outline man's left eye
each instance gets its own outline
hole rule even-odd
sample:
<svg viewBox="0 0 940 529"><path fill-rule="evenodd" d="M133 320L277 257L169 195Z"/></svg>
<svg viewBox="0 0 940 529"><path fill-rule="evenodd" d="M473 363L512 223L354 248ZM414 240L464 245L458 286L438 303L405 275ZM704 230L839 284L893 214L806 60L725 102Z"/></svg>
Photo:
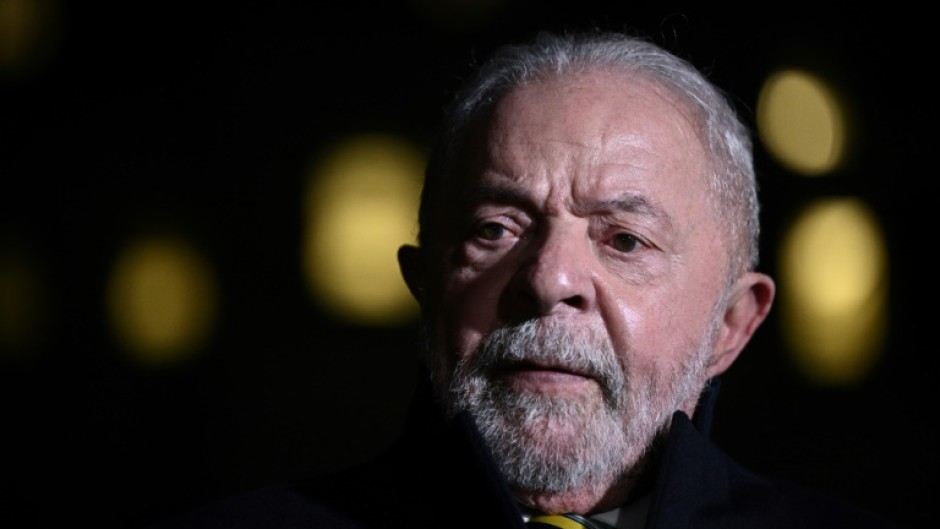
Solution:
<svg viewBox="0 0 940 529"><path fill-rule="evenodd" d="M611 246L616 250L627 253L636 250L640 242L636 237L627 233L621 233L614 236L611 241Z"/></svg>
<svg viewBox="0 0 940 529"><path fill-rule="evenodd" d="M478 235L485 240L497 240L504 236L507 230L506 227L498 223L490 222L479 227L478 231Z"/></svg>

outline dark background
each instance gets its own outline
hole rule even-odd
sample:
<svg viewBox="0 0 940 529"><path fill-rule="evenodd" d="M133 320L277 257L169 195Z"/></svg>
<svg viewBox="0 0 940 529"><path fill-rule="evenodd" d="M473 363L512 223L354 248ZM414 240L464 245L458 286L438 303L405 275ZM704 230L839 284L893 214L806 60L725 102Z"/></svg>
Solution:
<svg viewBox="0 0 940 529"><path fill-rule="evenodd" d="M307 293L298 269L303 175L313 153L335 139L357 131L393 132L426 146L444 102L469 64L503 40L526 37L539 28L603 27L637 29L696 63L736 98L749 122L763 76L783 64L807 65L825 70L846 89L859 113L860 152L854 164L827 180L801 179L779 167L758 148L765 227L764 269L774 273L774 247L790 214L813 197L846 194L862 197L880 214L890 250L890 333L881 362L863 383L846 389L818 386L799 373L785 356L774 314L726 378L713 432L718 442L754 470L803 482L863 505L907 526L925 526L934 506L928 486L936 475L936 437L931 422L937 288L931 255L935 229L935 100L933 21L899 2L862 7L759 3L737 9L651 7L629 2L516 0L499 3L483 18L461 14L461 2L241 2L212 6L203 3L67 2L46 62L31 75L0 82L0 227L38 254L37 269L46 280L44 335L26 358L7 354L0 365L2 527L51 527L78 522L103 527L140 527L215 498L263 484L349 465L374 453L394 435L411 390L412 328L379 329L351 326L322 311ZM205 352L181 367L158 371L141 368L122 354L109 333L102 297L111 263L123 241L155 226L179 229L198 241L220 274L221 317ZM457 17L437 19L429 15L428 5Z"/></svg>

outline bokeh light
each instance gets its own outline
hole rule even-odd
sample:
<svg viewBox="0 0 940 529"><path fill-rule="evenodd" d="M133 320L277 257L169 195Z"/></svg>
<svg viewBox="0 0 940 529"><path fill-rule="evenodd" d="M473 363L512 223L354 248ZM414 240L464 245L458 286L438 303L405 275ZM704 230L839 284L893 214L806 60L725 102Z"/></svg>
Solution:
<svg viewBox="0 0 940 529"><path fill-rule="evenodd" d="M340 318L355 324L372 325L396 325L412 321L417 316L417 306L404 284L398 269L396 255L399 245L415 242L417 206L425 157L416 147L401 139L382 135L364 135L346 140L317 160L310 174L304 203L305 223L303 246L303 271L314 296L326 308Z"/></svg>
<svg viewBox="0 0 940 529"><path fill-rule="evenodd" d="M37 351L48 318L49 300L47 279L42 272L44 268L33 253L24 244L4 238L0 240L0 357L10 360L21 360Z"/></svg>
<svg viewBox="0 0 940 529"><path fill-rule="evenodd" d="M173 365L201 351L215 323L218 302L216 280L207 262L197 249L182 239L168 236L154 236L136 240L123 249L116 262L108 285L107 302L110 318L117 340L124 350L141 365L154 367Z"/></svg>
<svg viewBox="0 0 940 529"><path fill-rule="evenodd" d="M825 384L842 385L858 382L869 372L882 350L887 329L888 262L885 242L876 218L866 203L854 198L822 199L807 207L788 231L781 245L779 256L780 291L779 308L783 331L798 366L812 379Z"/></svg>
<svg viewBox="0 0 940 529"><path fill-rule="evenodd" d="M759 136L769 152L783 165L792 171L805 176L817 176L831 172L844 162L846 150L847 117L844 104L832 89L820 78L806 71L794 70L782 70L768 77L758 96L756 117Z"/></svg>
<svg viewBox="0 0 940 529"><path fill-rule="evenodd" d="M35 70L44 62L54 49L59 37L60 8L58 2L51 0L0 0L0 74L9 77L22 76Z"/></svg>

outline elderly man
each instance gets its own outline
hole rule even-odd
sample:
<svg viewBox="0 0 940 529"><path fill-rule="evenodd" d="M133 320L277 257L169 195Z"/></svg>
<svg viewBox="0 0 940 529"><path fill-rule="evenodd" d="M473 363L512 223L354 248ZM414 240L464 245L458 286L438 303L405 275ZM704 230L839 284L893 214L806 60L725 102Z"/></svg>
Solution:
<svg viewBox="0 0 940 529"><path fill-rule="evenodd" d="M613 32L563 35L541 34L534 42L502 48L469 79L446 114L437 147L428 168L419 217L419 245L401 247L398 257L405 281L423 309L422 343L428 384L420 387L402 438L373 462L303 483L271 487L218 503L177 521L184 527L321 527L520 528L526 526L652 528L888 527L886 523L856 508L796 486L755 475L739 466L708 440L710 416L719 378L733 363L771 309L775 291L773 279L758 271L759 210L749 133L719 91L688 63L644 40Z"/></svg>

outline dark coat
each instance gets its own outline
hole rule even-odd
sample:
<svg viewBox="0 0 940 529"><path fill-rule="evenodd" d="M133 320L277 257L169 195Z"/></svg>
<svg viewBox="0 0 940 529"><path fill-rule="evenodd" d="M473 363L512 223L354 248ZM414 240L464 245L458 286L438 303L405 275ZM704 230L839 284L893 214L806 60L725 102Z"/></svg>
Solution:
<svg viewBox="0 0 940 529"><path fill-rule="evenodd" d="M499 474L470 417L464 414L445 422L433 400L429 386L419 385L415 401L401 438L376 459L364 465L300 483L273 486L219 501L153 529L371 529L400 527L446 529L524 529L521 514L503 477ZM670 435L656 455L656 471L647 484L652 495L645 529L689 528L758 529L791 528L803 529L868 528L888 528L892 525L851 505L795 485L758 476L738 465L707 438L718 384L716 380L704 394L693 421L683 412L674 413Z"/></svg>

